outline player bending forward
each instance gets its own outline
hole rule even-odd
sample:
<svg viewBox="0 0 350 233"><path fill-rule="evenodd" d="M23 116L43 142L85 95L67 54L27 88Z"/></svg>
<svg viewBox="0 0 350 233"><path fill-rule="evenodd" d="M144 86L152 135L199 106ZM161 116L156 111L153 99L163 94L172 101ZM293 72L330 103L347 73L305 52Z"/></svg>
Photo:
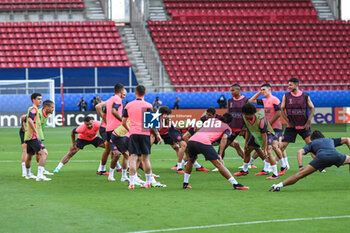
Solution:
<svg viewBox="0 0 350 233"><path fill-rule="evenodd" d="M213 165L218 168L219 172L233 185L233 189L238 189L245 190L250 188L238 183L226 167L225 167L221 156L224 150L225 146L227 142L227 138L231 135L232 131L228 124L230 124L232 120L232 115L226 112L221 119L212 118L208 120L209 122L208 126L203 127L193 136L189 140L188 145L189 161L187 162L185 170L183 188L188 189L192 188L189 184L189 180L192 170L193 164L197 158L198 154L203 154L206 160L210 160ZM221 138L219 154L217 153L212 145L212 143L216 141Z"/></svg>
<svg viewBox="0 0 350 233"><path fill-rule="evenodd" d="M311 143L307 144L301 149L297 153L297 158L299 166L300 171L278 184L273 184L269 191L279 191L282 187L294 184L299 180L311 174L317 170L321 171L326 168L334 165L338 167L346 164L350 164L350 155L345 155L338 152L335 147L346 144L350 150L350 138L327 138L319 131L317 130L312 133L311 138ZM304 169L302 161L302 156L310 152L316 156Z"/></svg>
<svg viewBox="0 0 350 233"><path fill-rule="evenodd" d="M105 144L103 139L97 136L97 133L99 129L101 124L99 121L95 121L90 117L85 117L84 122L85 123L71 131L72 146L70 147L69 151L62 159L54 171L54 173L58 173L63 166L81 149L82 149L87 145L91 144L97 147L105 148ZM75 138L75 134L78 134L78 138L76 141Z"/></svg>

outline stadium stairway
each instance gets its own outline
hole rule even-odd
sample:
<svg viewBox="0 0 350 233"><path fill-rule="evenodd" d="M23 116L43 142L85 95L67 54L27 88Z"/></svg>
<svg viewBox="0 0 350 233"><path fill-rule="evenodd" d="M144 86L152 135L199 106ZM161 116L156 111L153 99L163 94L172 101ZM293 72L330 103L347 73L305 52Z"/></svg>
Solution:
<svg viewBox="0 0 350 233"><path fill-rule="evenodd" d="M149 3L148 10L149 18L150 20L154 20L163 21L168 19L167 14L164 3L162 0L154 0L152 1L147 1L148 5ZM169 18L170 20L170 17Z"/></svg>
<svg viewBox="0 0 350 233"><path fill-rule="evenodd" d="M143 56L138 43L135 37L134 31L133 31L132 27L128 26L124 26L122 27L118 27L122 41L125 47L126 53L129 58L132 67L134 71L137 78L139 84L142 85L148 86L152 86L152 80L147 67Z"/></svg>
<svg viewBox="0 0 350 233"><path fill-rule="evenodd" d="M85 11L85 15L86 19L91 20L105 20L106 18L102 8L101 2L96 0L85 0L85 7L86 7Z"/></svg>
<svg viewBox="0 0 350 233"><path fill-rule="evenodd" d="M314 6L317 11L318 17L320 19L334 20L335 19L333 13L332 13L327 1L328 0L311 0Z"/></svg>

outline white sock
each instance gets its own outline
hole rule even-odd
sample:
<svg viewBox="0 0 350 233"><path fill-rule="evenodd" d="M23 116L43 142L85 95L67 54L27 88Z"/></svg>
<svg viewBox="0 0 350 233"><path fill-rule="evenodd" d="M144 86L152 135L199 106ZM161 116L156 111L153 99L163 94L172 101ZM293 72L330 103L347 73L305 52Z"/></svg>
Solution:
<svg viewBox="0 0 350 233"><path fill-rule="evenodd" d="M189 183L190 174L186 173L184 173L184 183Z"/></svg>
<svg viewBox="0 0 350 233"><path fill-rule="evenodd" d="M235 179L234 177L231 177L227 180L232 184L238 184L238 183Z"/></svg>
<svg viewBox="0 0 350 233"><path fill-rule="evenodd" d="M26 168L27 174L28 175L32 174L31 173L31 168Z"/></svg>
<svg viewBox="0 0 350 233"><path fill-rule="evenodd" d="M132 176L130 176L129 183L129 185L134 185L134 180L136 175Z"/></svg>
<svg viewBox="0 0 350 233"><path fill-rule="evenodd" d="M150 184L152 184L157 183L157 182L153 176L151 176L151 179Z"/></svg>
<svg viewBox="0 0 350 233"><path fill-rule="evenodd" d="M122 169L121 165L120 165L119 161L117 161L116 168L118 170Z"/></svg>
<svg viewBox="0 0 350 233"><path fill-rule="evenodd" d="M122 169L122 178L127 178L127 169Z"/></svg>
<svg viewBox="0 0 350 233"><path fill-rule="evenodd" d="M283 187L283 183L281 181L280 183L275 186L281 188Z"/></svg>
<svg viewBox="0 0 350 233"><path fill-rule="evenodd" d="M270 167L270 163L266 162L266 160L264 160L264 171L268 172Z"/></svg>
<svg viewBox="0 0 350 233"><path fill-rule="evenodd" d="M102 161L100 161L99 168L98 167L98 172L103 171L102 168Z"/></svg>
<svg viewBox="0 0 350 233"><path fill-rule="evenodd" d="M177 164L177 170L182 169L182 162L178 163Z"/></svg>
<svg viewBox="0 0 350 233"><path fill-rule="evenodd" d="M146 178L146 184L150 184L151 182L151 180L152 174L145 174Z"/></svg>
<svg viewBox="0 0 350 233"><path fill-rule="evenodd" d="M115 169L114 168L110 168L109 174L109 178L114 178L114 173Z"/></svg>
<svg viewBox="0 0 350 233"><path fill-rule="evenodd" d="M248 165L249 167L248 163L243 163L243 170L244 172L248 172Z"/></svg>
<svg viewBox="0 0 350 233"><path fill-rule="evenodd" d="M25 162L22 162L21 166L22 164L22 174L26 174L26 167Z"/></svg>
<svg viewBox="0 0 350 233"><path fill-rule="evenodd" d="M44 167L40 166L38 166L38 170L37 177L39 177L43 176Z"/></svg>
<svg viewBox="0 0 350 233"><path fill-rule="evenodd" d="M283 168L287 167L286 166L285 160L283 157L282 159L280 159L282 169Z"/></svg>
<svg viewBox="0 0 350 233"><path fill-rule="evenodd" d="M197 168L201 168L202 166L196 161L195 160L194 166Z"/></svg>
<svg viewBox="0 0 350 233"><path fill-rule="evenodd" d="M58 170L59 168L59 170L65 165L61 162L60 162L57 167Z"/></svg>
<svg viewBox="0 0 350 233"><path fill-rule="evenodd" d="M278 176L277 167L277 165L272 165L271 167L274 175L277 176Z"/></svg>
<svg viewBox="0 0 350 233"><path fill-rule="evenodd" d="M288 160L288 158L286 156L284 159L285 163L288 168L290 167Z"/></svg>
<svg viewBox="0 0 350 233"><path fill-rule="evenodd" d="M106 165L102 165L102 170L100 171L106 171Z"/></svg>
<svg viewBox="0 0 350 233"><path fill-rule="evenodd" d="M251 165L253 164L251 163L253 163L255 159L251 157L251 158L248 164Z"/></svg>
<svg viewBox="0 0 350 233"><path fill-rule="evenodd" d="M181 164L182 162L182 166L186 164L186 161L182 160Z"/></svg>

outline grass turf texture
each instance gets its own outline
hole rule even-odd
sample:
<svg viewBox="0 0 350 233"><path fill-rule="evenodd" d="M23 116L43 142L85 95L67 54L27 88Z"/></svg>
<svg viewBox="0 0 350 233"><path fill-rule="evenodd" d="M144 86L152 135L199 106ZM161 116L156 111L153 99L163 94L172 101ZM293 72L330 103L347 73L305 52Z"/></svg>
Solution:
<svg viewBox="0 0 350 233"><path fill-rule="evenodd" d="M158 180L169 187L163 188L142 189L137 186L135 190L127 190L128 183L119 181L121 173L114 174L118 182L107 182L107 176L99 176L95 174L103 150L89 146L78 152L68 164L62 168L60 173L53 176L51 182L38 182L21 178L21 148L17 129L0 129L2 137L0 151L0 220L0 232L124 232L244 222L279 219L308 218L313 217L350 215L350 205L349 166L328 168L326 173L315 173L292 186L283 188L279 193L267 192L271 185L280 182L298 170L296 153L304 144L299 135L296 143L287 148L291 170L277 180L265 180L265 176L253 176L264 167L260 158L254 163L259 169L250 169L249 176L236 178L241 183L251 187L249 191L232 190L232 186L217 172L199 172L193 171L190 180L191 190L182 190L183 175L169 169L176 163L175 153L169 146L159 145L152 147L151 157L153 172L161 176ZM348 232L350 225L348 218L337 219L230 226L216 228L185 230L185 232L279 232ZM46 169L52 171L70 147L70 128L47 128L45 145L49 153ZM329 137L349 136L349 127L330 125L314 125L312 129L321 129ZM243 164L231 147L226 153L225 163L232 173L239 171L237 167ZM214 168L210 162L204 161L203 156L199 156L199 163L210 169ZM346 146L342 146L338 150L343 153L350 154ZM32 172L36 174L37 164L33 158ZM304 158L304 166L312 159L307 154ZM241 147L244 140L240 137Z"/></svg>

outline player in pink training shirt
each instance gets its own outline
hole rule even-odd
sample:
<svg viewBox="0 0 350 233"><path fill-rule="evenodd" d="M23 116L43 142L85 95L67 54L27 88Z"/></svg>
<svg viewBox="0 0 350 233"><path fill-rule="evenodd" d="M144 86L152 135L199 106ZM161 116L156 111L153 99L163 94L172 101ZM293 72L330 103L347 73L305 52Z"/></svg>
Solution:
<svg viewBox="0 0 350 233"><path fill-rule="evenodd" d="M225 148L227 141L228 137L232 134L232 130L228 124L230 124L233 118L230 113L225 113L220 119L212 118L207 120L204 124L202 128L193 136L189 139L188 146L189 160L186 165L184 177L183 189L187 189L192 188L189 184L189 180L193 165L193 164L197 158L198 154L203 154L206 160L210 160L213 165L218 168L219 172L233 185L233 189L245 190L250 188L238 183L226 167L225 167L221 156ZM212 143L216 141L221 138L219 153L217 153L212 145Z"/></svg>
<svg viewBox="0 0 350 233"><path fill-rule="evenodd" d="M141 85L136 87L135 95L137 99L127 104L124 110L122 123L124 127L128 130L130 134L129 145L128 149L130 154L129 161L129 189L134 189L134 181L137 167L136 166L140 155L144 165L144 170L146 177L146 184L140 187L145 188L150 188L152 175L151 165L149 157L151 150L151 146L150 139L151 129L143 129L143 118L144 112L153 110L152 104L145 101L144 98L146 91L145 87ZM158 141L162 141L158 131L156 131ZM128 118L130 122L130 128L127 123L127 122Z"/></svg>
<svg viewBox="0 0 350 233"><path fill-rule="evenodd" d="M101 123L100 121L95 121L90 117L85 117L84 122L84 124L76 128L71 131L71 137L73 145L71 146L69 151L62 159L54 171L54 173L58 173L63 166L81 149L82 149L87 145L93 144L96 147L106 148L103 139L97 136ZM79 134L77 140L75 140L75 134Z"/></svg>
<svg viewBox="0 0 350 233"><path fill-rule="evenodd" d="M99 175L110 175L106 170L106 164L108 157L109 152L110 154L110 146L109 144L113 130L117 128L121 125L123 105L122 102L124 90L124 86L121 84L116 84L114 87L114 92L115 94L106 101L101 103L96 106L96 110L106 124L105 127L106 131L103 136L106 145L105 150L102 156L101 161L97 173ZM105 108L105 113L103 112L103 108ZM124 97L124 99L126 95L126 91Z"/></svg>
<svg viewBox="0 0 350 233"><path fill-rule="evenodd" d="M280 105L281 101L276 97L272 95L271 90L271 84L266 83L261 86L261 90L252 97L249 102L264 106L264 110L265 116L271 125L275 133L273 139L273 143L272 147L281 162L281 169L278 175L280 176L284 174L287 170L289 166L288 159L287 157L283 155L282 151L280 149L280 140L282 137L283 130L282 125L280 118L281 114L281 109ZM269 165L265 160L265 167L263 171L266 173L261 175L268 175ZM257 99L261 94L267 99ZM271 147L272 146L268 146L270 151Z"/></svg>

